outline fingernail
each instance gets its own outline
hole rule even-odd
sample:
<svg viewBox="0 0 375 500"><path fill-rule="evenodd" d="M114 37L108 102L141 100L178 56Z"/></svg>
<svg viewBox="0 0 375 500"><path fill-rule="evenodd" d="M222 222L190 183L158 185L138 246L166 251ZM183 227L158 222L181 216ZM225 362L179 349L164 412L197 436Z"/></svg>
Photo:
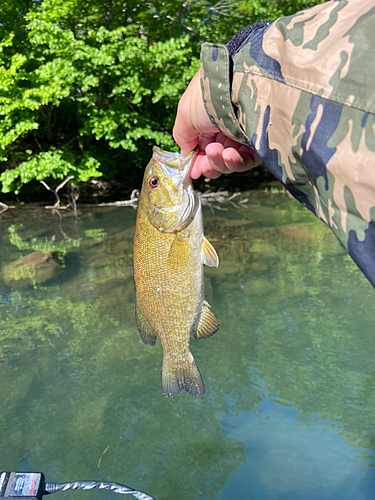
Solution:
<svg viewBox="0 0 375 500"><path fill-rule="evenodd" d="M208 156L207 154L209 160L213 162L216 166L220 161L220 155L219 155L215 154L217 155L212 155Z"/></svg>

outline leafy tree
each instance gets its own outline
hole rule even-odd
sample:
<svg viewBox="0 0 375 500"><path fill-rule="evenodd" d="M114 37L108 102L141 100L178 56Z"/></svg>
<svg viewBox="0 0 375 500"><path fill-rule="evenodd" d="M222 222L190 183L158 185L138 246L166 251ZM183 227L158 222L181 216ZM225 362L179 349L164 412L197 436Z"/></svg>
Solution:
<svg viewBox="0 0 375 500"><path fill-rule="evenodd" d="M291 12L296 8L312 5L313 0L301 0L298 5L287 1L254 0L238 2L221 0L214 5L208 2L163 0L144 3L133 0L99 0L93 3L82 0L48 0L33 2L26 0L7 1L1 5L3 20L0 31L0 150L2 192L18 191L31 180L64 179L72 175L72 182L86 181L91 177L99 176L124 178L133 166L144 166L149 159L151 146L155 143L166 149L176 149L171 133L178 100L199 65L200 44L205 41L225 42L245 24Z"/></svg>

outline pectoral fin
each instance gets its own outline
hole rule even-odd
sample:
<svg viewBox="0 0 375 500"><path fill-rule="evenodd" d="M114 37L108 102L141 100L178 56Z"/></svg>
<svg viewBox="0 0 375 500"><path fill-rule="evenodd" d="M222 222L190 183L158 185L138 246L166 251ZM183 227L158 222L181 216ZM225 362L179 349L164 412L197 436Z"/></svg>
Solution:
<svg viewBox="0 0 375 500"><path fill-rule="evenodd" d="M216 317L211 310L210 306L205 300L204 302L203 309L200 318L197 329L194 333L195 338L198 340L208 338L215 334L219 328L219 324Z"/></svg>
<svg viewBox="0 0 375 500"><path fill-rule="evenodd" d="M204 237L203 236L202 244L201 257L202 263L210 267L218 267L219 263L219 258L216 252L216 251L210 242Z"/></svg>
<svg viewBox="0 0 375 500"><path fill-rule="evenodd" d="M138 295L136 292L136 304L135 309L136 323L139 334L144 344L154 346L156 342L156 333L149 324L144 314L139 301Z"/></svg>

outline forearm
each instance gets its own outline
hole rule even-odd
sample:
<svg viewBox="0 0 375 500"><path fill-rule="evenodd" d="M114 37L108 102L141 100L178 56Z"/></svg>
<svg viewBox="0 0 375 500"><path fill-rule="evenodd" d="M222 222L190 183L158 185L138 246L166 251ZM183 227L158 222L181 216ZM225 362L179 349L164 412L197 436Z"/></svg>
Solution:
<svg viewBox="0 0 375 500"><path fill-rule="evenodd" d="M252 147L272 172L298 200L329 225L371 282L375 285L375 145L374 122L375 102L375 13L370 12L375 3L354 0L347 2L339 1L322 4L291 17L279 19L270 26L254 31L233 57L233 76L230 70L230 59L226 47L206 44L202 47L202 91L207 111L220 130L239 141Z"/></svg>

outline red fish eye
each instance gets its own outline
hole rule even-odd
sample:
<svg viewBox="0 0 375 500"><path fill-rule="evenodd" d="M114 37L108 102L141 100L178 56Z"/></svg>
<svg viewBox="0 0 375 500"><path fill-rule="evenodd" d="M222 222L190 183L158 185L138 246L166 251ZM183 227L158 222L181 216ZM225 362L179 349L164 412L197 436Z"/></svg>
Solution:
<svg viewBox="0 0 375 500"><path fill-rule="evenodd" d="M148 183L149 185L153 190L155 188L159 185L159 181L158 177L155 176L150 178Z"/></svg>

